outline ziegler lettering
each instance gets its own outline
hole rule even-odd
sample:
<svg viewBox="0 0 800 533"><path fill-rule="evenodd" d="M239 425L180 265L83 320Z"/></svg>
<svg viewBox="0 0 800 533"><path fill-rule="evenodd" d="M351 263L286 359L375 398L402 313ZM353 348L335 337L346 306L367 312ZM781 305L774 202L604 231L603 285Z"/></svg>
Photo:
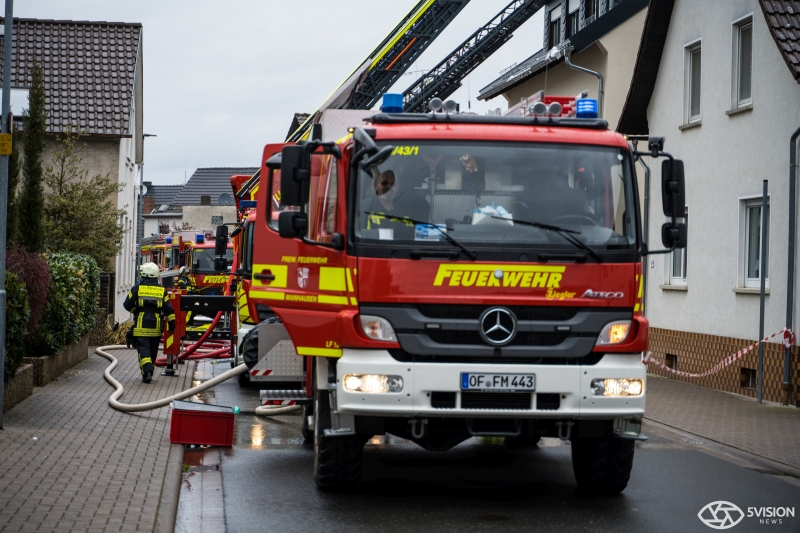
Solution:
<svg viewBox="0 0 800 533"><path fill-rule="evenodd" d="M442 286L446 284L453 287L483 287L526 288L559 289L566 267L497 265L440 265L433 286ZM496 270L501 270L504 274L499 280L494 274Z"/></svg>
<svg viewBox="0 0 800 533"><path fill-rule="evenodd" d="M567 291L556 291L551 288L547 290L546 297L549 300L560 300L571 299L575 297L576 293Z"/></svg>
<svg viewBox="0 0 800 533"><path fill-rule="evenodd" d="M591 289L587 289L585 293L580 298L605 299L624 299L624 292L596 292Z"/></svg>

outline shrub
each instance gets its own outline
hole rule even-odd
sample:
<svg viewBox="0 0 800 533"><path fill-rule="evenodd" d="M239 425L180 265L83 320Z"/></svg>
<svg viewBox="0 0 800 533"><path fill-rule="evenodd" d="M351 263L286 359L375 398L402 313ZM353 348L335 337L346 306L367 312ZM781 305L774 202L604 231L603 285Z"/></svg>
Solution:
<svg viewBox="0 0 800 533"><path fill-rule="evenodd" d="M100 272L96 262L91 258L82 254L64 253L52 253L44 256L50 269L51 279L46 307L40 321L40 327L32 339L28 353L33 356L56 354L69 344L77 341L87 335L94 325L97 311L97 302L99 290Z"/></svg>
<svg viewBox="0 0 800 533"><path fill-rule="evenodd" d="M28 304L28 295L25 285L19 277L11 272L6 272L5 279L5 289L7 293L6 310L5 365L5 382L15 375L25 353L25 343L30 312Z"/></svg>
<svg viewBox="0 0 800 533"><path fill-rule="evenodd" d="M6 261L6 269L15 274L24 282L27 292L30 311L30 316L27 327L27 332L32 335L36 332L41 315L46 306L51 278L50 269L41 254L26 251L22 246L13 245L7 252Z"/></svg>

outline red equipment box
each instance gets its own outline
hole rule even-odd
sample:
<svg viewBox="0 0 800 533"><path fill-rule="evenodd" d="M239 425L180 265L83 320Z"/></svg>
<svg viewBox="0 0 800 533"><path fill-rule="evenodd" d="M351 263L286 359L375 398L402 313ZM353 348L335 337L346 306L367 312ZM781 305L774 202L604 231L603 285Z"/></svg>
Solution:
<svg viewBox="0 0 800 533"><path fill-rule="evenodd" d="M172 401L172 415L170 431L170 442L173 443L232 447L234 424L234 413L232 407L216 406L184 401Z"/></svg>

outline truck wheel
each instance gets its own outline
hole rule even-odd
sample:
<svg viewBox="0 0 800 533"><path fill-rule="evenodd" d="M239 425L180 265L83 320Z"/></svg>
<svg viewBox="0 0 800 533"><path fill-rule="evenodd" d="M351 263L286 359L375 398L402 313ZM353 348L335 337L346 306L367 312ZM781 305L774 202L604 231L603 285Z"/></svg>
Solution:
<svg viewBox="0 0 800 533"><path fill-rule="evenodd" d="M625 489L629 480L633 462L635 440L608 438L573 438L571 444L574 473L579 487L589 492L599 494L616 494Z"/></svg>
<svg viewBox="0 0 800 533"><path fill-rule="evenodd" d="M328 437L324 436L324 429L331 427L330 413L329 392L317 390L315 395L314 454L314 478L319 489L326 491L342 490L354 486L360 479L361 475L363 447L365 443L363 439L356 435L352 436Z"/></svg>
<svg viewBox="0 0 800 533"><path fill-rule="evenodd" d="M241 387L247 387L251 384L249 372L243 372L239 374L238 373L237 379L238 385Z"/></svg>

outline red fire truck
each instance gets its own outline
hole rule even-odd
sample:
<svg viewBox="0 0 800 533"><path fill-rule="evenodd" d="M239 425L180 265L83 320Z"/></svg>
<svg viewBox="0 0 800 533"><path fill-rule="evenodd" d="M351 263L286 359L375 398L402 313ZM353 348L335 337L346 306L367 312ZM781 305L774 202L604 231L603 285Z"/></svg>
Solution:
<svg viewBox="0 0 800 533"><path fill-rule="evenodd" d="M534 445L542 436L570 439L577 485L589 491L620 492L627 485L645 406L645 369L641 357L648 344L648 322L642 315L642 257L685 247L683 164L663 151L663 139L650 137L648 153L633 152L623 136L609 130L604 119L574 117L575 99L544 98L523 116L501 117L438 112L428 114L380 113L351 128L351 135L339 142L308 141L265 146L253 218L245 220L242 273L251 309L267 309L281 320L257 325L260 356L289 341L299 389L262 391L262 399L305 402L304 430L314 443L314 477L320 489L336 488L355 483L360 478L362 446L374 435L393 434L433 451L444 451L473 436L504 436L510 445ZM641 155L663 158L663 211L670 219L661 230L666 250L650 251L643 239L634 159Z"/></svg>

